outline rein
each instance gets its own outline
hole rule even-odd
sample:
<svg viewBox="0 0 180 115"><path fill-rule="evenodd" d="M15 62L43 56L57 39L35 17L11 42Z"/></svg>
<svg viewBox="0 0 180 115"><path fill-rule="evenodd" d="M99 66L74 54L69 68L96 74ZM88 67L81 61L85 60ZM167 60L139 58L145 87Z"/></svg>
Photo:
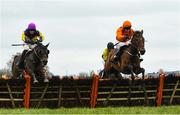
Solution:
<svg viewBox="0 0 180 115"><path fill-rule="evenodd" d="M125 52L132 56L136 56L139 57L138 54L134 55L128 51Z"/></svg>
<svg viewBox="0 0 180 115"><path fill-rule="evenodd" d="M34 52L37 58L38 58L41 62L42 60L39 55L38 55L36 50L35 49L34 47Z"/></svg>
<svg viewBox="0 0 180 115"><path fill-rule="evenodd" d="M135 55L126 50L126 53L130 55L130 56L134 56L135 58L135 56L139 57L138 53ZM136 49L138 49L136 46L131 43L130 45Z"/></svg>

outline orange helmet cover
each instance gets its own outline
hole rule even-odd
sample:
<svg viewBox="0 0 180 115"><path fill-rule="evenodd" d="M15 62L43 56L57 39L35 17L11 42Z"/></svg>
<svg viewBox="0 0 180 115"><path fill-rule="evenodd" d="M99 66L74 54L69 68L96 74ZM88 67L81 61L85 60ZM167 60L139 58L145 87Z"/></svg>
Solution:
<svg viewBox="0 0 180 115"><path fill-rule="evenodd" d="M126 27L131 27L131 22L127 20L123 22L123 28Z"/></svg>

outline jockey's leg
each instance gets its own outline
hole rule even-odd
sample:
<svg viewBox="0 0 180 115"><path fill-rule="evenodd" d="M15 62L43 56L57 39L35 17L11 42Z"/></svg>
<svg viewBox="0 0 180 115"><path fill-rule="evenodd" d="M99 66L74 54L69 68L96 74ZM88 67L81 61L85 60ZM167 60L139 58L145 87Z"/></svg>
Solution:
<svg viewBox="0 0 180 115"><path fill-rule="evenodd" d="M121 56L121 52L120 49L118 49L113 58L111 61L111 62L116 63L120 57Z"/></svg>
<svg viewBox="0 0 180 115"><path fill-rule="evenodd" d="M25 56L28 50L24 50L21 55L18 65L19 68L23 69L24 67L24 62Z"/></svg>
<svg viewBox="0 0 180 115"><path fill-rule="evenodd" d="M113 58L112 62L117 62L120 58L123 52L123 50L128 46L125 45L123 46L121 46L116 53L114 59Z"/></svg>

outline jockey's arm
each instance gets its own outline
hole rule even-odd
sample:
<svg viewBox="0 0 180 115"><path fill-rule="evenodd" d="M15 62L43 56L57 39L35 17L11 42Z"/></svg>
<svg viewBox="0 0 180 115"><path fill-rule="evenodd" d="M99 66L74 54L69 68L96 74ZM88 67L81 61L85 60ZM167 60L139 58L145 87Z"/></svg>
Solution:
<svg viewBox="0 0 180 115"><path fill-rule="evenodd" d="M40 32L39 31L39 36L37 37L39 37L38 41L41 42L44 40L44 37L42 33Z"/></svg>
<svg viewBox="0 0 180 115"><path fill-rule="evenodd" d="M104 61L107 60L108 53L108 49L106 47L103 52L102 57Z"/></svg>
<svg viewBox="0 0 180 115"><path fill-rule="evenodd" d="M116 32L116 40L120 42L123 42L124 40L124 36L120 27Z"/></svg>
<svg viewBox="0 0 180 115"><path fill-rule="evenodd" d="M26 38L25 34L24 33L23 31L22 36L22 41L25 42Z"/></svg>

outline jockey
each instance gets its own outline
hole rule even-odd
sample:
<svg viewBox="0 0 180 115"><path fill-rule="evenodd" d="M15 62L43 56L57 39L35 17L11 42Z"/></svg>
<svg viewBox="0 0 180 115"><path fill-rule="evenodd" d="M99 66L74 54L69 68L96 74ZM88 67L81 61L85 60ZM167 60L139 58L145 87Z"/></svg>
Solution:
<svg viewBox="0 0 180 115"><path fill-rule="evenodd" d="M22 41L25 42L24 48L24 52L23 50L21 57L19 64L18 63L19 68L22 68L23 69L24 62L25 56L28 50L33 49L36 45L37 42L42 42L44 39L44 35L43 37L42 33L37 30L36 29L36 25L33 23L31 23L27 26L29 27L22 33Z"/></svg>
<svg viewBox="0 0 180 115"><path fill-rule="evenodd" d="M111 42L110 41L107 45L107 49L106 47L103 52L102 57L104 61L105 63L107 59L110 51L113 49L114 49L114 44Z"/></svg>
<svg viewBox="0 0 180 115"><path fill-rule="evenodd" d="M116 32L116 39L117 41L126 43L128 41L132 39L134 32L133 28L132 30L131 27L132 26L130 21L127 20L123 22L123 26L118 28Z"/></svg>
<svg viewBox="0 0 180 115"><path fill-rule="evenodd" d="M116 53L115 57L114 57L113 61L117 61L117 59L119 59L122 53L122 50L128 45L130 40L132 39L134 32L133 28L132 30L131 27L132 26L130 21L126 20L127 21L124 21L122 26L117 29L116 34L116 40L119 41L119 45L118 50ZM123 46L124 46L124 48L119 48Z"/></svg>
<svg viewBox="0 0 180 115"><path fill-rule="evenodd" d="M134 30L131 28L132 26L131 22L127 20L125 21L124 21L122 26L117 29L116 34L116 40L119 41L119 46L118 51L117 51L115 56L113 60L114 61L116 62L121 56L123 52L122 51L129 45L132 38L134 34ZM139 60L142 61L142 59Z"/></svg>
<svg viewBox="0 0 180 115"><path fill-rule="evenodd" d="M109 54L109 52L112 52L110 51L114 49L114 44L111 42L110 41L107 45L107 49L106 47L103 52L102 57L104 61L105 62L106 62ZM104 71L104 69L100 71L99 74L102 78Z"/></svg>

